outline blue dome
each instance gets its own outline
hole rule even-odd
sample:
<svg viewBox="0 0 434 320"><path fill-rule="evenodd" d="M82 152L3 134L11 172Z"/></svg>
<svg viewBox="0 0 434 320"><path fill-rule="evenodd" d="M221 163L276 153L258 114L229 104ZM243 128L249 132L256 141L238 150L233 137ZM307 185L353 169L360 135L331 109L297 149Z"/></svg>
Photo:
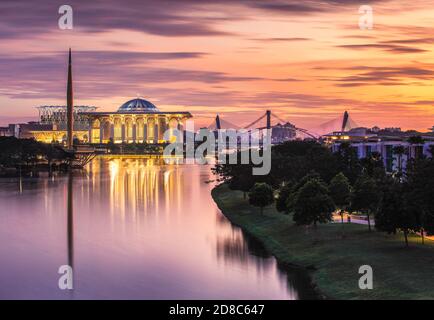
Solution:
<svg viewBox="0 0 434 320"><path fill-rule="evenodd" d="M155 105L145 99L137 98L136 99L130 100L123 104L118 110L118 112L157 112L159 111L157 107Z"/></svg>

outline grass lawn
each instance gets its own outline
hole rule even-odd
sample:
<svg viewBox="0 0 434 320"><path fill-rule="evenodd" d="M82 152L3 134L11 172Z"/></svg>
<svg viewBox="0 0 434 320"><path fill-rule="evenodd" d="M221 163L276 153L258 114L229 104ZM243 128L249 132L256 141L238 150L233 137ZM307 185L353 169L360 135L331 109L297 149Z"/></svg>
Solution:
<svg viewBox="0 0 434 320"><path fill-rule="evenodd" d="M273 205L264 209L264 215L260 214L259 209L249 205L247 200L243 199L242 192L230 190L225 184L213 189L212 196L221 210L228 219L254 237L261 241L268 250L281 262L309 268L311 272L312 280L320 292L328 298L337 299L434 299L434 242L427 240L422 246L420 237L414 234L409 237L410 247L406 249L402 234L390 235L374 231L369 232L367 226L351 224L329 224L319 225L316 230L312 227L295 226L291 217L277 212ZM373 268L374 290L360 290L358 286L359 275L358 270L361 265L369 265Z"/></svg>

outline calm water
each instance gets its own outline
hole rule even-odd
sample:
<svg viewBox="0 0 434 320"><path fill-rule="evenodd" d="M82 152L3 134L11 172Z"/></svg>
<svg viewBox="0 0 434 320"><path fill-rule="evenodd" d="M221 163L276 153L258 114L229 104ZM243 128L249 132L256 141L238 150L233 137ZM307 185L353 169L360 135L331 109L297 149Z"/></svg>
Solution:
<svg viewBox="0 0 434 320"><path fill-rule="evenodd" d="M21 184L16 180L0 180L0 298L109 299L294 299L311 297L303 276L293 272L288 274L279 269L274 258L265 255L261 248L238 229L230 224L217 208L210 195L213 184L205 182L214 178L208 166L190 165L164 165L153 159L105 159L94 160L83 174L25 181ZM58 267L68 264L74 268L74 291L58 289ZM68 195L72 197L72 206L68 206Z"/></svg>

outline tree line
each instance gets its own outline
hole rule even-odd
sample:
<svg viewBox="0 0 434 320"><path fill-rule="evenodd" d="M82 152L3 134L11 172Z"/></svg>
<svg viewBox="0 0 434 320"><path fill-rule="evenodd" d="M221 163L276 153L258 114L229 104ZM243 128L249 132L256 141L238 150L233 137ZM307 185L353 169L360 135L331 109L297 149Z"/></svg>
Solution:
<svg viewBox="0 0 434 320"><path fill-rule="evenodd" d="M18 139L14 137L0 137L0 174L14 174L27 175L34 174L38 168L45 167L50 173L55 169L64 166L73 156L64 150L58 145L54 144L47 144L31 139Z"/></svg>
<svg viewBox="0 0 434 320"><path fill-rule="evenodd" d="M434 235L434 158L421 156L408 160L406 171L402 170L402 155L407 151L397 146L393 151L398 160L397 172L386 173L381 155L375 152L363 159L359 159L356 150L348 143L343 143L335 154L328 148L316 142L298 141L291 141L272 147L272 166L270 174L266 176L252 176L252 165L234 164L216 164L213 170L219 181L226 182L231 189L243 191L251 204L260 208L262 214L263 208L274 203L278 212L292 215L294 222L298 225L314 225L330 222L334 212L339 212L343 223L345 211L355 212L366 215L369 230L371 231L371 219L375 217L375 229L389 233L403 232L406 245L408 245L408 235L411 231L420 233L424 243L424 234ZM238 157L242 157L240 150Z"/></svg>

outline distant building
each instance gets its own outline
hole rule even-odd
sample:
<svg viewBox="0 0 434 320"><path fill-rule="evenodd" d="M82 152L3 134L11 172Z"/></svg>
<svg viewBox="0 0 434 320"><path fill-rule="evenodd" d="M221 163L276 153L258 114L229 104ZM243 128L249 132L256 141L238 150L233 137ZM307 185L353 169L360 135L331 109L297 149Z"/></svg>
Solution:
<svg viewBox="0 0 434 320"><path fill-rule="evenodd" d="M292 124L288 122L289 123L282 124L278 124L272 128L272 134L271 139L273 144L276 144L281 143L285 141L294 140L296 137L296 127Z"/></svg>
<svg viewBox="0 0 434 320"><path fill-rule="evenodd" d="M11 136L9 129L9 127L0 127L0 137L5 136Z"/></svg>
<svg viewBox="0 0 434 320"><path fill-rule="evenodd" d="M6 127L0 127L0 136L12 136L18 138L34 138L34 137L31 133L32 130L38 130L47 129L48 131L49 127L47 126L43 126L39 125L39 122L29 122L27 123L10 124Z"/></svg>
<svg viewBox="0 0 434 320"><path fill-rule="evenodd" d="M340 145L345 142L350 144L355 149L359 159L368 157L375 152L381 155L383 159L386 171L391 172L398 170L398 155L394 153L394 148L398 146L404 147L405 152L401 159L402 167L405 171L407 161L412 158L416 158L424 156L428 157L432 157L431 148L434 148L434 132L422 133L415 131L408 131L404 132L396 128L392 128L373 130L366 128L357 128L344 132L336 132L323 136L325 143L331 147L333 152L339 151ZM423 143L417 144L409 142L409 138L419 136L423 139Z"/></svg>
<svg viewBox="0 0 434 320"><path fill-rule="evenodd" d="M41 106L37 108L39 112L39 122L31 122L27 124L21 124L19 136L21 138L34 138L38 141L48 143L55 142L62 143L66 142L67 132L66 106ZM95 111L97 107L89 106L74 106L74 139L84 142L89 142L88 136L89 124L86 118L83 116L86 112Z"/></svg>
<svg viewBox="0 0 434 320"><path fill-rule="evenodd" d="M168 129L174 129L183 130L183 121L193 116L187 111L161 112L155 105L148 101L140 98L130 100L121 105L116 112L96 112L96 107L90 106L73 106L73 101L71 64L71 49L69 53L67 98L68 106L38 106L39 116L39 122L31 122L24 124L14 124L0 128L0 135L14 136L18 138L33 138L44 143L58 142L72 144L68 136L85 143L161 143L168 142L171 138L165 139L164 134ZM71 117L66 116L70 110Z"/></svg>
<svg viewBox="0 0 434 320"><path fill-rule="evenodd" d="M163 137L164 132L169 128L183 130L183 121L191 117L190 112L161 112L153 103L140 98L125 102L116 112L97 112L94 106L74 106L74 138L85 143L107 143L111 140L115 143L159 143L166 142ZM0 127L0 136L14 136L18 138L33 138L39 141L47 143L56 142L65 144L67 137L66 106L39 106L39 121L19 124L11 124L7 127Z"/></svg>

